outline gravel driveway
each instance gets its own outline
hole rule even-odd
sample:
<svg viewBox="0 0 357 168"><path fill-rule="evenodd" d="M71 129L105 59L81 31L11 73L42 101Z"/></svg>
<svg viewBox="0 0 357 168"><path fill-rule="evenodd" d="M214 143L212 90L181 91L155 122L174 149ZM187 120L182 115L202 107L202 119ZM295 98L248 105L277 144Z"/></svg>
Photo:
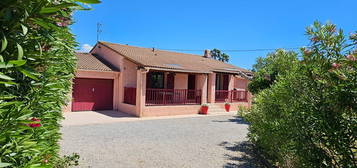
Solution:
<svg viewBox="0 0 357 168"><path fill-rule="evenodd" d="M182 118L161 119L145 120L76 126L66 126L62 127L63 139L61 142L61 150L62 154L70 154L74 152L78 153L81 157L80 162L80 167L108 168L112 167L131 168L138 168L142 167L149 168L173 167L184 168L237 167L253 167L253 159L250 155L249 148L249 143L246 142L247 129L248 125L242 120L231 115L220 115L218 116L190 117Z"/></svg>

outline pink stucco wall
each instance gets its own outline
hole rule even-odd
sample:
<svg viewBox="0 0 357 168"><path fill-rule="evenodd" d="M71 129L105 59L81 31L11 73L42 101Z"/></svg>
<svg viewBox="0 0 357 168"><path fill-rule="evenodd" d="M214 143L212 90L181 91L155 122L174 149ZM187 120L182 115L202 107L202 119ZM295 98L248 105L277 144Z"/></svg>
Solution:
<svg viewBox="0 0 357 168"><path fill-rule="evenodd" d="M116 68L120 69L120 77L118 81L118 90L116 94L118 94L118 98L116 99L118 108L117 109L124 112L137 116L138 114L137 110L135 105L131 105L123 103L124 99L124 87L136 87L137 77L137 65L128 60L123 56L115 52L109 48L98 43L92 51L92 53L96 54L112 64L112 65L116 66Z"/></svg>
<svg viewBox="0 0 357 168"><path fill-rule="evenodd" d="M163 116L180 115L195 114L199 113L199 111L201 106L199 105L177 105L173 106L149 106L145 107L144 112L142 117L143 117Z"/></svg>
<svg viewBox="0 0 357 168"><path fill-rule="evenodd" d="M188 74L182 73L177 73L175 74L174 87L176 89L187 89L188 87Z"/></svg>
<svg viewBox="0 0 357 168"><path fill-rule="evenodd" d="M121 61L123 57L119 55L117 53L110 49L104 46L99 43L97 43L97 44L93 49L91 52L91 53L96 54L100 57L103 58L109 62L117 68L120 69L121 67L122 61Z"/></svg>
<svg viewBox="0 0 357 168"><path fill-rule="evenodd" d="M123 85L125 87L136 87L137 77L137 65L133 63L126 59L123 59L122 67L123 80L124 78Z"/></svg>
<svg viewBox="0 0 357 168"><path fill-rule="evenodd" d="M236 111L234 112L238 111L240 105L241 106L246 107L250 107L250 104L247 102L237 102L233 103L230 103L231 107L230 105L230 111ZM219 107L223 110L225 109L225 103L215 103L215 105Z"/></svg>
<svg viewBox="0 0 357 168"><path fill-rule="evenodd" d="M234 86L234 88L247 90L247 88L249 80L239 77L235 77Z"/></svg>

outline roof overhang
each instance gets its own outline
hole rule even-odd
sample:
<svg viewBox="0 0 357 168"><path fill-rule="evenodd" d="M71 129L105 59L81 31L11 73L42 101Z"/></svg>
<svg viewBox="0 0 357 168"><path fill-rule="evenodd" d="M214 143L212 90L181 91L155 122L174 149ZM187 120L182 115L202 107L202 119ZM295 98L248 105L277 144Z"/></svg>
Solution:
<svg viewBox="0 0 357 168"><path fill-rule="evenodd" d="M252 73L250 72L238 71L240 70L235 71L231 71L227 70L217 69L218 70L214 70L213 72L232 74L240 76L246 79L251 80L252 78Z"/></svg>
<svg viewBox="0 0 357 168"><path fill-rule="evenodd" d="M166 71L173 72L189 73L205 74L208 74L213 72L201 71L190 70L184 69L178 69L168 68L160 67L156 67L144 66L146 67L142 67L148 70Z"/></svg>

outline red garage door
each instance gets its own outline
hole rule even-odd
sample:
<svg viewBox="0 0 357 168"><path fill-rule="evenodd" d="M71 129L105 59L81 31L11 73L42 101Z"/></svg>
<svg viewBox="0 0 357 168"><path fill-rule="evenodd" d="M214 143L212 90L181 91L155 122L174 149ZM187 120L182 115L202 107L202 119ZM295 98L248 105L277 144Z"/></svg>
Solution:
<svg viewBox="0 0 357 168"><path fill-rule="evenodd" d="M107 79L94 79L76 78L75 80L74 78L74 83L72 97L72 111L81 111L102 110L111 110L113 107L113 80Z"/></svg>

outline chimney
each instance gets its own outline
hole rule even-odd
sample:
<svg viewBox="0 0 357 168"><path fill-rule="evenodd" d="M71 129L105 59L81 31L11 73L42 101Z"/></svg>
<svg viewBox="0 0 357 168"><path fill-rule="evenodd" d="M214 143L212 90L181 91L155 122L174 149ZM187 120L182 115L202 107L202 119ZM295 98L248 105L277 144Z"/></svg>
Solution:
<svg viewBox="0 0 357 168"><path fill-rule="evenodd" d="M204 57L207 58L211 58L211 55L210 50L206 49L205 51L204 49Z"/></svg>

